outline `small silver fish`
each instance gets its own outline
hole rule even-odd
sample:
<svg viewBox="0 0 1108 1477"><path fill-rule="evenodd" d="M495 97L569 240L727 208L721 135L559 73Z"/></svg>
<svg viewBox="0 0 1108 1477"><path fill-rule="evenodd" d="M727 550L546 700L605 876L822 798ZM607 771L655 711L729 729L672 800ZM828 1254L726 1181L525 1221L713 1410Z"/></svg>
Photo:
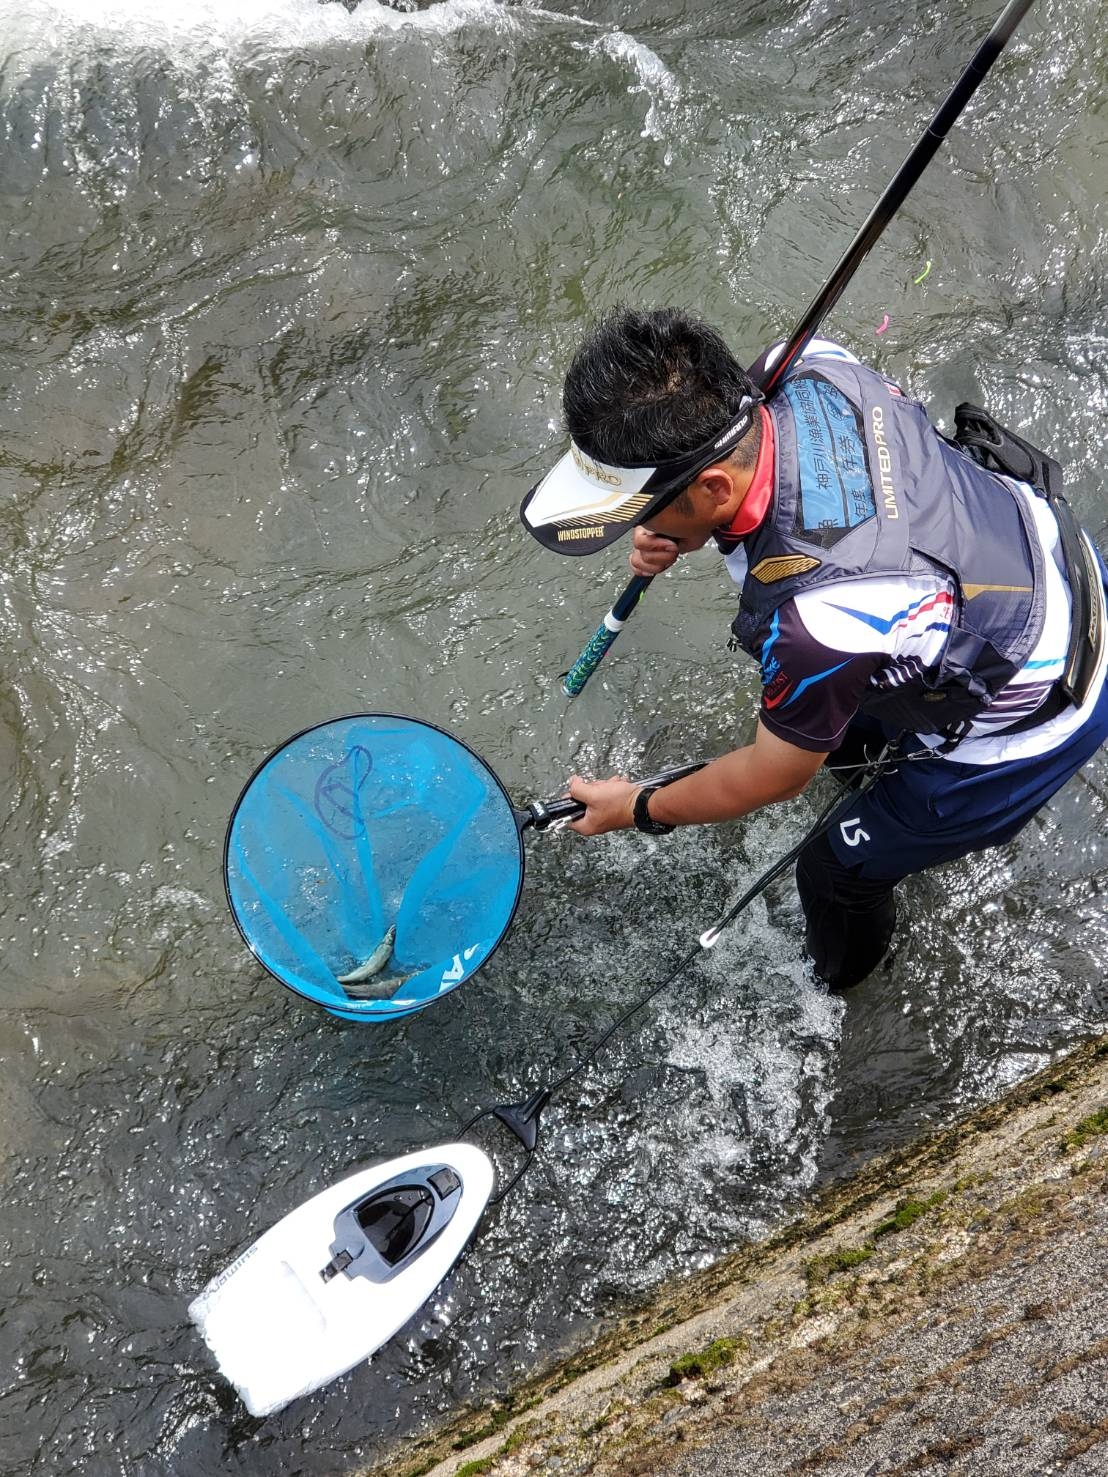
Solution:
<svg viewBox="0 0 1108 1477"><path fill-rule="evenodd" d="M343 985L344 991L349 998L359 1000L382 1000L392 998L396 993L413 975L409 973L401 975L389 974L379 974L361 982Z"/></svg>
<svg viewBox="0 0 1108 1477"><path fill-rule="evenodd" d="M361 984L382 971L392 954L396 936L396 925L391 925L381 942L369 957L358 967L344 976L338 976L338 982L345 986Z"/></svg>

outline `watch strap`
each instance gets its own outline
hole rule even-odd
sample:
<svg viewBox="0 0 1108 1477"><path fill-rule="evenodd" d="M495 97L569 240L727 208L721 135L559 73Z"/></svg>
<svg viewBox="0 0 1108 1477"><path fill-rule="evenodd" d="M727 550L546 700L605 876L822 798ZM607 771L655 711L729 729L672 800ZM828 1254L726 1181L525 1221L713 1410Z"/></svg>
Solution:
<svg viewBox="0 0 1108 1477"><path fill-rule="evenodd" d="M641 832L652 835L666 835L676 829L674 825L654 820L649 814L649 799L662 785L645 785L636 794L633 806L633 820L635 828Z"/></svg>

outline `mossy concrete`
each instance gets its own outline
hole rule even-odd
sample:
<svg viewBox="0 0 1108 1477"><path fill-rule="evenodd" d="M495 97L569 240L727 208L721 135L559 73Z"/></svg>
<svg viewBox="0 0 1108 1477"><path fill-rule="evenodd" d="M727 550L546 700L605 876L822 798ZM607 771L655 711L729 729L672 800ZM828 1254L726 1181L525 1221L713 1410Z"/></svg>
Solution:
<svg viewBox="0 0 1108 1477"><path fill-rule="evenodd" d="M1086 1044L998 1101L833 1185L778 1234L660 1289L648 1307L610 1328L571 1360L541 1373L507 1399L461 1416L445 1430L396 1450L372 1477L458 1477L459 1472L518 1477L535 1471L625 1477L651 1473L764 1474L780 1471L835 1474L1041 1471L1062 1461L1072 1473L1108 1471L1108 1424L1098 1406L1108 1352L1108 1053L1107 1037Z"/></svg>

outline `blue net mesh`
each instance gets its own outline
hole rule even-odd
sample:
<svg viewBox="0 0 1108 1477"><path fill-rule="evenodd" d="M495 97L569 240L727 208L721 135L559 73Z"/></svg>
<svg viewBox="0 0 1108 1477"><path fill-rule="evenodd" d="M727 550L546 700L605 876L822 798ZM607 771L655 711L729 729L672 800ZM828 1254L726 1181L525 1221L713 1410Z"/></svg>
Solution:
<svg viewBox="0 0 1108 1477"><path fill-rule="evenodd" d="M266 761L247 786L232 817L225 852L225 877L233 915L247 942L266 968L289 987L347 1019L395 1018L423 1008L462 983L486 960L510 925L524 872L522 843L511 804L492 771L463 744L425 723L400 717L363 715L327 722L294 738ZM344 987L338 977L360 972L365 977Z"/></svg>

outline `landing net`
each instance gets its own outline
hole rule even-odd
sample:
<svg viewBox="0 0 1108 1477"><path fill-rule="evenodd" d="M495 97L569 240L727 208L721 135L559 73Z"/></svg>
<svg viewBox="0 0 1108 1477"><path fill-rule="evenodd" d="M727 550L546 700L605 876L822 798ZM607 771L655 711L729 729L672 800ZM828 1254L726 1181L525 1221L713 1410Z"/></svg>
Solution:
<svg viewBox="0 0 1108 1477"><path fill-rule="evenodd" d="M514 916L523 876L522 842L511 803L492 770L463 744L426 722L372 713L329 721L294 737L265 761L245 788L231 819L225 847L225 879L232 913L244 939L266 969L292 990L346 1019L396 1018L423 1008L461 985L493 952ZM338 981L384 954L388 957L358 986ZM353 999L348 991L380 994L383 998ZM386 935L395 926L395 940L389 953Z"/></svg>

